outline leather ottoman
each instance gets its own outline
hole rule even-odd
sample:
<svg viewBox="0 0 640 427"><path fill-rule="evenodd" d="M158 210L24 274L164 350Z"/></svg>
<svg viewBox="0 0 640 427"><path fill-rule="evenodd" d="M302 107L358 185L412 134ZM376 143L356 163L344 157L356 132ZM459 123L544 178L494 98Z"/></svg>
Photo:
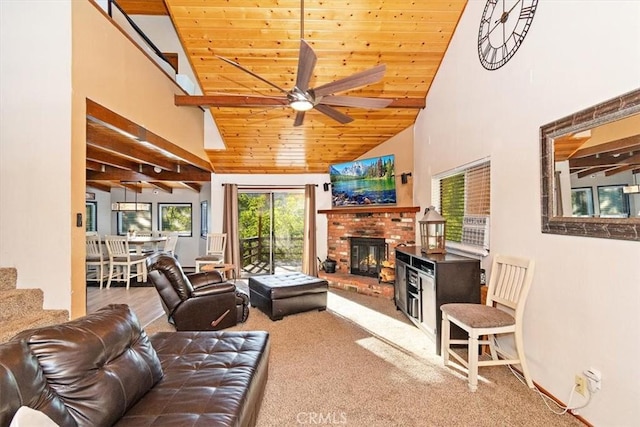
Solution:
<svg viewBox="0 0 640 427"><path fill-rule="evenodd" d="M279 320L288 315L316 309L321 311L326 309L328 284L326 280L300 273L289 273L284 274L253 277L249 278L250 302L251 306L256 307L268 315L271 320Z"/></svg>

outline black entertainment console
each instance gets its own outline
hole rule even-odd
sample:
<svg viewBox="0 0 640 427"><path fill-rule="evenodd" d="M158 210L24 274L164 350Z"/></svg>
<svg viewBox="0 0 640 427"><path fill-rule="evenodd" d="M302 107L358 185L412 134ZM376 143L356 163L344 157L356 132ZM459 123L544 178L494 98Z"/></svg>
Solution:
<svg viewBox="0 0 640 427"><path fill-rule="evenodd" d="M453 302L480 303L480 260L449 254L438 254L426 255L422 253L420 246L400 246L395 248L396 269L395 286L395 304L398 309L404 312L411 321L435 341L437 354L440 354L441 340L441 304ZM452 325L452 337L466 339L467 335L460 329Z"/></svg>

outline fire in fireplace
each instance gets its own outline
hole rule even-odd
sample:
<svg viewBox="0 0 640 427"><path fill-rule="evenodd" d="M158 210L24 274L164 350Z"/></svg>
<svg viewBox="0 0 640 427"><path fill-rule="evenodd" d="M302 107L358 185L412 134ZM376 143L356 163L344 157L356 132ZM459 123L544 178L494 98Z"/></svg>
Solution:
<svg viewBox="0 0 640 427"><path fill-rule="evenodd" d="M353 274L365 276L377 277L381 267L381 262L387 258L387 246L384 238L372 238L350 237L350 273Z"/></svg>

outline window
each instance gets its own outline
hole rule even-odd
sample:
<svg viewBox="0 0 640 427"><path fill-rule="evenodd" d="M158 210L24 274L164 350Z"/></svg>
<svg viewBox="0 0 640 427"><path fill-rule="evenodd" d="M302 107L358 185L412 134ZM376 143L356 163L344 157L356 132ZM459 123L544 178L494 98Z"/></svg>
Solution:
<svg viewBox="0 0 640 427"><path fill-rule="evenodd" d="M489 247L490 189L490 161L485 159L436 175L432 179L432 203L446 220L446 248L455 252L487 256Z"/></svg>
<svg viewBox="0 0 640 427"><path fill-rule="evenodd" d="M203 238L204 237L208 234L208 225L209 221L208 210L208 201L202 201L200 205L200 234Z"/></svg>
<svg viewBox="0 0 640 427"><path fill-rule="evenodd" d="M85 202L86 207L85 222L86 231L97 231L97 202L93 201L94 202Z"/></svg>
<svg viewBox="0 0 640 427"><path fill-rule="evenodd" d="M165 204L159 203L158 206L159 211L158 214L158 230L161 232L178 232L180 236L192 236L192 207L191 203L181 203Z"/></svg>
<svg viewBox="0 0 640 427"><path fill-rule="evenodd" d="M304 215L305 197L304 190L292 187L279 189L246 189L240 188L238 194L238 218L241 258L241 267L243 277L259 274L271 274L283 272L301 271L304 235Z"/></svg>
<svg viewBox="0 0 640 427"><path fill-rule="evenodd" d="M117 219L118 235L126 235L129 231L144 232L152 232L152 220L151 203L138 203L139 207L145 210L131 211L121 211L117 212Z"/></svg>
<svg viewBox="0 0 640 427"><path fill-rule="evenodd" d="M612 186L598 186L598 194L600 217L619 218L628 218L630 213L628 195L623 192L624 185L614 185Z"/></svg>
<svg viewBox="0 0 640 427"><path fill-rule="evenodd" d="M579 217L594 217L593 191L591 187L586 187L584 188L571 188L572 216Z"/></svg>

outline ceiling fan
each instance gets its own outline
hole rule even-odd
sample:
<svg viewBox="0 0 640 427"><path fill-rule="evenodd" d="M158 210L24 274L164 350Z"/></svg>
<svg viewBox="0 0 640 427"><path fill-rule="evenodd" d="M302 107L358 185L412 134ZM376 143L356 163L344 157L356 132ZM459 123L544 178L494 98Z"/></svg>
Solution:
<svg viewBox="0 0 640 427"><path fill-rule="evenodd" d="M338 92L342 92L375 83L382 79L386 70L386 65L382 64L372 68L315 88L309 88L310 80L317 61L317 56L310 45L304 39L304 0L301 0L300 29L300 45L295 87L290 90L286 90L246 68L231 59L216 55L216 57L256 78L280 91L283 95L278 97L245 95L239 96L226 96L223 103L208 103L209 107L252 107L251 99L274 100L272 105L290 107L297 112L293 126L302 126L306 112L314 109L343 124L353 122L352 118L332 107L335 106L354 107L372 109L385 108L395 100L333 95Z"/></svg>
<svg viewBox="0 0 640 427"><path fill-rule="evenodd" d="M332 107L339 106L374 109L385 108L394 101L390 99L383 99L334 95L336 92L341 92L375 83L382 79L386 70L386 65L382 64L367 70L353 74L347 77L313 88L309 88L309 83L317 60L317 56L310 45L301 37L296 82L294 88L288 91L237 63L227 58L215 55L225 62L247 73L282 92L282 97L268 97L283 100L283 105L287 105L297 112L293 126L299 126L303 123L306 111L314 109L343 124L351 122L352 118ZM238 106L244 106L240 102Z"/></svg>

